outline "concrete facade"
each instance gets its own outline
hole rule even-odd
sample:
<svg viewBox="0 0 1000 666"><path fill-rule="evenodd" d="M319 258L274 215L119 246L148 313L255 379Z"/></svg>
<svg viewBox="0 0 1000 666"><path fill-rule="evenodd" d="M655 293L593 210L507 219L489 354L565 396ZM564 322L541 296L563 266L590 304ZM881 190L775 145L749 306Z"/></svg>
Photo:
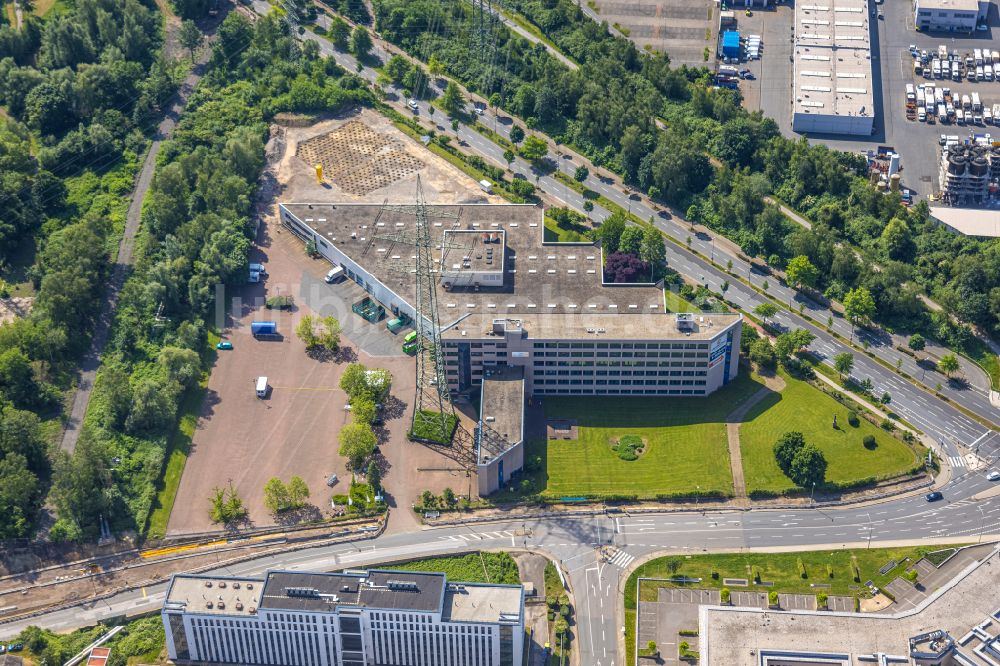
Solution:
<svg viewBox="0 0 1000 666"><path fill-rule="evenodd" d="M212 663L269 666L367 666L373 664L388 666L519 666L522 662L524 638L524 595L522 586L449 583L444 573L423 573L374 570L362 573L328 574L271 571L263 578L225 578L175 574L170 583L162 612L169 658L178 663Z"/></svg>
<svg viewBox="0 0 1000 666"><path fill-rule="evenodd" d="M990 3L977 0L912 0L914 24L918 30L933 32L960 32L971 33L975 31L977 24L987 19Z"/></svg>

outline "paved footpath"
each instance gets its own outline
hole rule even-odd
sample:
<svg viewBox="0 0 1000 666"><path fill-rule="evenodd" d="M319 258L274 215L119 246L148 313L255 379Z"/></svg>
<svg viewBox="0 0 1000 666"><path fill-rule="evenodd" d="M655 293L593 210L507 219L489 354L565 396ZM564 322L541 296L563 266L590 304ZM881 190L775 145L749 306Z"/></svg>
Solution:
<svg viewBox="0 0 1000 666"><path fill-rule="evenodd" d="M211 53L211 48L203 47L193 68L181 85L157 130L136 182L128 210L124 232L119 246L105 298L95 328L90 347L81 362L81 370L60 447L72 455L80 435L104 349L106 345L119 295L133 263L134 241L140 225L142 204L152 180L159 151L163 142L171 137L181 114L191 94L196 88Z"/></svg>

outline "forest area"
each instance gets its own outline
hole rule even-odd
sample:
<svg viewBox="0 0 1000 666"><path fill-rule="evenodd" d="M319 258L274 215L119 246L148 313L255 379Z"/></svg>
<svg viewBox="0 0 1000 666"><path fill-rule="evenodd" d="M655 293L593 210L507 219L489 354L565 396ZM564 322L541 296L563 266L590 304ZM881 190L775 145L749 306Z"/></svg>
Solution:
<svg viewBox="0 0 1000 666"><path fill-rule="evenodd" d="M481 58L472 7L458 0L430 1L374 0L375 27L385 38L491 100L499 107L592 159L597 165L621 174L626 182L685 212L686 216L734 239L748 256L759 257L780 270L794 257L805 256L817 270L816 283L807 285L835 300L862 286L870 292L876 304L876 322L897 330L921 332L960 350L971 340L970 328L953 324L949 312L993 335L1000 330L1000 268L997 243L952 234L931 219L925 203L906 209L897 196L881 196L866 184L864 158L783 137L772 120L742 109L738 91L712 88L707 70L671 66L667 54L639 51L633 43L588 18L573 0L511 0L510 5L581 67L572 71L544 49L498 26L493 49ZM764 200L767 195L784 202L814 222L811 231L795 225ZM945 312L930 313L916 296L923 291L945 306Z"/></svg>
<svg viewBox="0 0 1000 666"><path fill-rule="evenodd" d="M217 287L243 283L254 230L253 200L271 115L280 111L330 111L371 99L362 82L319 55L315 44L299 45L280 18L265 18L254 24L233 13L220 26L207 73L192 98L172 139L162 146L151 189L144 203L134 269L123 288L81 436L72 457L58 449L64 407L80 357L87 348L127 209L129 194L150 134L186 66L161 60L162 17L153 5L131 0L75 0L69 10L38 19L30 16L22 30L0 24L0 279L4 298L14 290L34 297L30 312L0 327L0 509L8 518L0 524L0 539L31 537L38 527L43 502L56 509L46 536L54 541L96 538L102 515L114 532L144 532L182 400L196 390L205 370ZM178 11L198 17L208 10L208 5L179 0Z"/></svg>

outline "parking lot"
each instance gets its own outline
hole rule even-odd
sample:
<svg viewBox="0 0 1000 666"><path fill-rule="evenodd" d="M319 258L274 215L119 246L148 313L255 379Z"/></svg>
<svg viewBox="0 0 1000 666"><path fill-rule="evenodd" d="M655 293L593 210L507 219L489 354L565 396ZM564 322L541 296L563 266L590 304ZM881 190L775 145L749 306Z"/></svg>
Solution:
<svg viewBox="0 0 1000 666"><path fill-rule="evenodd" d="M914 76L909 45L915 45L921 50L936 52L941 44L960 54L972 53L975 48L998 49L998 43L994 38L1000 28L996 7L991 5L988 30L967 34L941 34L918 32L914 29L911 3L887 2L879 5L870 4L883 18L871 22L871 33L873 77L872 88L876 97L875 134L869 137L807 135L811 142L820 142L838 150L864 152L882 145L893 146L901 156L901 173L903 185L925 196L937 191L939 148L938 140L941 134L956 135L965 138L973 131L1000 135L1000 127L930 124L907 120L905 104L906 85L931 81L949 87L960 95L978 91L985 106L1000 102L1000 81L976 82L926 79ZM755 80L739 82L746 108L752 111L759 110L775 120L784 135L794 138L799 136L791 131L792 61L794 10L792 6L780 5L771 10L756 10L751 18L737 11L738 29L744 34L761 34L764 44L762 59L745 65L755 76Z"/></svg>
<svg viewBox="0 0 1000 666"><path fill-rule="evenodd" d="M719 11L716 3L708 0L596 0L600 20L621 27L640 48L648 46L667 53L675 66L685 65L701 67L706 65L704 54L706 47L713 58L718 32Z"/></svg>

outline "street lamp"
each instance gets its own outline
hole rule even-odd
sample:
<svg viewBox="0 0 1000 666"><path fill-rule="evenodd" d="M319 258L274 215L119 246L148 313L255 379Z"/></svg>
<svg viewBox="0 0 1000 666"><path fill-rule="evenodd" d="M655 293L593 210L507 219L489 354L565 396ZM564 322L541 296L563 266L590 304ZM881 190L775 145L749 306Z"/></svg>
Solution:
<svg viewBox="0 0 1000 666"><path fill-rule="evenodd" d="M865 512L868 519L869 527L869 531L867 543L867 549L870 549L873 527L871 519L870 512Z"/></svg>
<svg viewBox="0 0 1000 666"><path fill-rule="evenodd" d="M981 527L979 535L978 543L981 543L984 530L985 526L985 514L982 506L977 504L977 508L981 515Z"/></svg>

